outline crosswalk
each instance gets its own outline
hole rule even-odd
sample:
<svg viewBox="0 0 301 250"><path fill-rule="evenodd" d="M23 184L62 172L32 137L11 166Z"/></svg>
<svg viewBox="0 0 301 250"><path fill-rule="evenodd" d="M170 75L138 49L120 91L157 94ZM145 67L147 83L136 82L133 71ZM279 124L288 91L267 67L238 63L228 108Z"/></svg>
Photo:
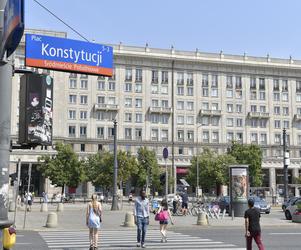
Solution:
<svg viewBox="0 0 301 250"><path fill-rule="evenodd" d="M165 244L160 242L161 238L158 230L147 230L146 245L147 249L183 249L187 250L191 249L212 250L245 250L245 248L240 248L235 245L209 239L197 237L170 231L168 233L168 240ZM39 233L46 243L49 249L56 250L75 250L88 249L89 245L88 231L48 231ZM116 250L121 250L125 249L129 250L140 249L136 247L136 230L101 230L99 237L99 249Z"/></svg>

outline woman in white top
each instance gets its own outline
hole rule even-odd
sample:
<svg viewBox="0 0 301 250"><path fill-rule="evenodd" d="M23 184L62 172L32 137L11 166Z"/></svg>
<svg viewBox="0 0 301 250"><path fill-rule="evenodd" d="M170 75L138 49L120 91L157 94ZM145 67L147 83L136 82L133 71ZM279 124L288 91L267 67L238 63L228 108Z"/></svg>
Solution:
<svg viewBox="0 0 301 250"><path fill-rule="evenodd" d="M98 249L98 231L100 227L102 210L101 205L102 204L97 201L97 195L93 193L92 197L92 201L88 204L86 214L86 225L88 226L89 230L90 250L94 250Z"/></svg>

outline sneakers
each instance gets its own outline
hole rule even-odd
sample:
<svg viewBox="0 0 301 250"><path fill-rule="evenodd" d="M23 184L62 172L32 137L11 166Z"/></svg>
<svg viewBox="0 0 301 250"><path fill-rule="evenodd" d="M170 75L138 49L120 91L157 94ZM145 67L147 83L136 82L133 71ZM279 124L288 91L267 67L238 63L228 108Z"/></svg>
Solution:
<svg viewBox="0 0 301 250"><path fill-rule="evenodd" d="M146 248L145 244L143 244L145 243L141 244L141 248Z"/></svg>
<svg viewBox="0 0 301 250"><path fill-rule="evenodd" d="M138 247L140 247L140 243L138 241L136 245Z"/></svg>

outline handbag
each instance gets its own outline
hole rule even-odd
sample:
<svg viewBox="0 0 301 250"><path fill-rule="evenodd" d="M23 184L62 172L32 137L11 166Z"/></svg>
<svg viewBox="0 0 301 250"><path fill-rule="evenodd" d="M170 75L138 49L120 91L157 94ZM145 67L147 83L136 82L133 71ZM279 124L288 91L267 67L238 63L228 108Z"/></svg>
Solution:
<svg viewBox="0 0 301 250"><path fill-rule="evenodd" d="M164 210L162 210L155 215L155 220L158 221L164 221L168 220L168 212Z"/></svg>

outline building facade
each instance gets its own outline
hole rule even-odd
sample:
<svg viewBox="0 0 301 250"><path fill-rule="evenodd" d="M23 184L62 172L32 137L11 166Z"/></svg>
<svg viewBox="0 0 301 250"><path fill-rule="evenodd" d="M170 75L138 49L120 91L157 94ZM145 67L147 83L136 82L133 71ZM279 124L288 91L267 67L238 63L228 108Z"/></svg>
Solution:
<svg viewBox="0 0 301 250"><path fill-rule="evenodd" d="M105 149L113 151L113 119L118 121L118 144L119 148L136 154L139 147L146 146L156 151L160 165L164 163L162 153L163 147L168 147L170 154L167 164L175 169L178 176L185 174L190 165L190 159L206 147L210 148L220 153L226 152L233 140L246 144L254 143L261 146L264 158L262 167L264 175L263 185L274 196L283 183L283 173L282 130L286 127L288 146L290 151L289 182L300 175L301 147L301 61L291 59L277 59L268 57L254 57L246 55L227 55L222 52L216 54L212 53L178 51L174 49L155 49L146 47L133 47L120 44L114 46L114 74L112 78L50 71L49 73L54 79L54 124L53 128L54 140L71 144L76 152L83 156ZM35 150L13 150L11 157L11 172L16 171L16 162L20 158L24 164L36 163L38 155L53 153L53 150L36 148ZM13 81L12 114L12 138L15 143L18 139L18 95L20 75L15 74ZM24 39L14 55L15 68L24 68ZM27 32L53 36L66 37L67 33L36 30L28 30ZM40 193L49 184L39 177ZM90 192L92 188L85 184L79 192ZM289 185L292 193L298 192L297 185Z"/></svg>

